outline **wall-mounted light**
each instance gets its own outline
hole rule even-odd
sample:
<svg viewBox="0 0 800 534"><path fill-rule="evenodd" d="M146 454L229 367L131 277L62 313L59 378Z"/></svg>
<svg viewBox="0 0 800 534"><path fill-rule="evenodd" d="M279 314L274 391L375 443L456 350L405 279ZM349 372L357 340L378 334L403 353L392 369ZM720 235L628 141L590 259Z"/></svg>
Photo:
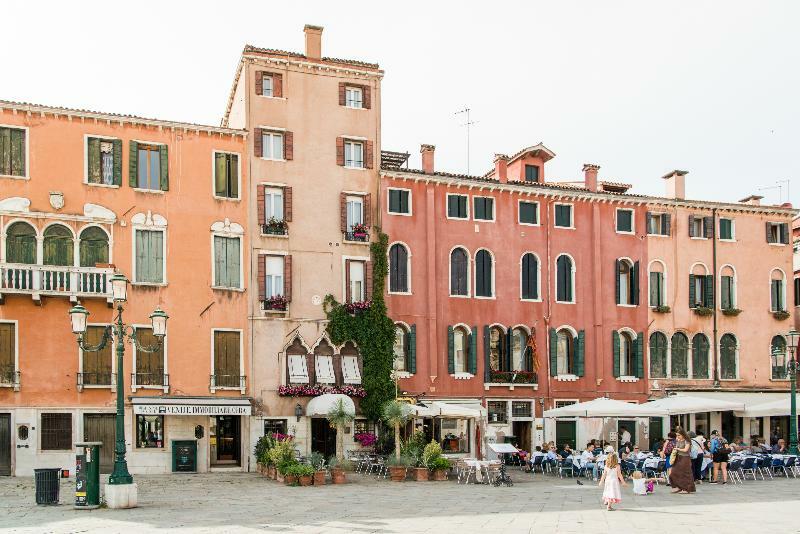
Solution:
<svg viewBox="0 0 800 534"><path fill-rule="evenodd" d="M295 407L294 414L295 412L296 421L299 422L303 414L303 410L301 404L297 403Z"/></svg>

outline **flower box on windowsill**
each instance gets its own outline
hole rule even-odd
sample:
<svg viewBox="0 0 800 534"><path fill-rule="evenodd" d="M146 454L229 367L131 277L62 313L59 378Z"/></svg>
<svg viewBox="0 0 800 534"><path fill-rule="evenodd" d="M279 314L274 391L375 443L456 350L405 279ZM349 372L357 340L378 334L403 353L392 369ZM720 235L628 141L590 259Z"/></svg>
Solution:
<svg viewBox="0 0 800 534"><path fill-rule="evenodd" d="M773 317L777 320L782 321L788 319L790 316L789 312L788 312L784 310L778 310L780 311L776 311L772 312Z"/></svg>
<svg viewBox="0 0 800 534"><path fill-rule="evenodd" d="M344 304L346 312L352 315L357 315L366 311L370 309L371 305L371 300L362 301L346 303Z"/></svg>
<svg viewBox="0 0 800 534"><path fill-rule="evenodd" d="M286 221L277 219L273 217L269 219L266 224L262 224L262 234L266 235L285 236L288 234L288 225Z"/></svg>
<svg viewBox="0 0 800 534"><path fill-rule="evenodd" d="M653 307L653 311L657 313L661 313L663 314L670 313L672 309L668 306L664 305L659 305L661 306L657 306Z"/></svg>
<svg viewBox="0 0 800 534"><path fill-rule="evenodd" d="M363 232L345 232L345 241L352 242L361 242L365 243L369 242L369 233Z"/></svg>
<svg viewBox="0 0 800 534"><path fill-rule="evenodd" d="M713 314L713 310L711 308L702 306L698 306L693 309L695 314L699 316L705 317L706 316L710 316Z"/></svg>
<svg viewBox="0 0 800 534"><path fill-rule="evenodd" d="M498 371L490 370L490 383L515 384L536 384L538 380L537 373L535 372L517 370L515 371Z"/></svg>
<svg viewBox="0 0 800 534"><path fill-rule="evenodd" d="M723 315L730 316L737 316L743 311L737 308L727 308L722 310Z"/></svg>
<svg viewBox="0 0 800 534"><path fill-rule="evenodd" d="M281 296L276 296L274 297L270 297L263 301L263 307L264 311L279 312L286 312L288 305L288 301L285 297Z"/></svg>
<svg viewBox="0 0 800 534"><path fill-rule="evenodd" d="M343 385L339 386L318 384L312 385L303 384L299 385L284 385L279 387L278 392L278 396L284 396L299 397L304 396L313 397L325 394L343 394L352 397L362 398L366 396L366 391L361 385Z"/></svg>

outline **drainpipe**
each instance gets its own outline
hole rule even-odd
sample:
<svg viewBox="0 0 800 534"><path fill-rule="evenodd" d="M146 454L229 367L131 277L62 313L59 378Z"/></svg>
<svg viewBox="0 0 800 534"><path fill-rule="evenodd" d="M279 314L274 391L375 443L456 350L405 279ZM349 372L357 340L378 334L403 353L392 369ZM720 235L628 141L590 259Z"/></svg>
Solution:
<svg viewBox="0 0 800 534"><path fill-rule="evenodd" d="M545 344L546 350L545 354L547 383L547 394L552 398L551 381L550 358L550 336L549 332L551 316L552 290L552 269L550 217L554 199L550 199L547 203L545 227L547 229L545 233L546 237L547 271L546 314L544 318L545 332ZM546 399L543 397L542 408L544 411Z"/></svg>
<svg viewBox="0 0 800 534"><path fill-rule="evenodd" d="M717 300L720 296L716 295L712 302L713 306L713 338L714 342L713 359L713 385L716 389L720 387L718 364L718 339L717 316L718 311ZM713 291L716 293L718 273L717 268L717 209L713 207L712 212L712 263L714 286Z"/></svg>

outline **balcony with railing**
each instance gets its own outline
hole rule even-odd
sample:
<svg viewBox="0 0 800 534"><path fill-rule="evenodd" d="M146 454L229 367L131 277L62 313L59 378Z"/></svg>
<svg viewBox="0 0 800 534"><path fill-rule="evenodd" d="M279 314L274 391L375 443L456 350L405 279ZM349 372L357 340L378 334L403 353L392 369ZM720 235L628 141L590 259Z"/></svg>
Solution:
<svg viewBox="0 0 800 534"><path fill-rule="evenodd" d="M516 370L512 371L490 370L488 380L484 385L486 391L491 387L507 387L512 390L517 386L530 387L534 389L538 389L538 374L534 371L528 371Z"/></svg>
<svg viewBox="0 0 800 534"><path fill-rule="evenodd" d="M166 394L169 390L169 374L161 372L137 372L131 374L131 388L133 392L140 388L157 389L162 389Z"/></svg>
<svg viewBox="0 0 800 534"><path fill-rule="evenodd" d="M221 389L230 390L238 390L244 395L246 388L246 376L235 374L210 374L210 389L212 393L217 390Z"/></svg>
<svg viewBox="0 0 800 534"><path fill-rule="evenodd" d="M82 391L85 388L113 388L116 384L116 374L108 372L79 372L77 375L77 385L78 391Z"/></svg>
<svg viewBox="0 0 800 534"><path fill-rule="evenodd" d="M13 365L4 366L0 366L0 387L12 387L15 391L19 391L20 385L20 372L16 370Z"/></svg>
<svg viewBox="0 0 800 534"><path fill-rule="evenodd" d="M114 272L114 268L82 267L28 264L6 263L0 263L0 298L6 294L29 294L37 301L42 295L67 297L74 301L85 298L111 298L111 291L110 278Z"/></svg>

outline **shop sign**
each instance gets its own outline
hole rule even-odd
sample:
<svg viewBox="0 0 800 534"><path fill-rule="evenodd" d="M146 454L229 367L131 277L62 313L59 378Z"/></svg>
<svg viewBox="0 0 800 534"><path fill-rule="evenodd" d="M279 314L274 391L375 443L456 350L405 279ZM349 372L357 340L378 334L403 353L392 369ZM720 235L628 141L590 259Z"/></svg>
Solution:
<svg viewBox="0 0 800 534"><path fill-rule="evenodd" d="M251 415L251 405L200 405L180 404L158 405L141 405L135 404L133 407L133 413L139 415L185 415L190 416L195 415L199 416L224 415Z"/></svg>

